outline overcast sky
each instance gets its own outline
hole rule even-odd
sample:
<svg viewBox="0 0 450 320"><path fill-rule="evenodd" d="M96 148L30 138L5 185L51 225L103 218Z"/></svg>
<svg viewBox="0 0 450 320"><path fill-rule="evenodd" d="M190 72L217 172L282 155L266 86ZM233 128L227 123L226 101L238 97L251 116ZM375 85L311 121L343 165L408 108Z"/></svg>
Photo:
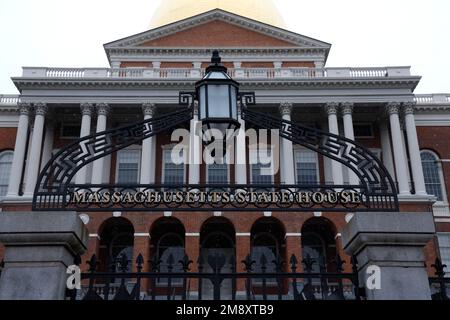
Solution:
<svg viewBox="0 0 450 320"><path fill-rule="evenodd" d="M413 74L424 76L415 93L450 93L450 0L316 0L312 1L300 0L275 0L290 30L331 43L332 47L327 66L331 67L358 66L390 66L411 65ZM153 13L161 0L0 0L0 94L18 93L9 77L21 75L21 66L76 67L108 67L102 44L147 30Z"/></svg>

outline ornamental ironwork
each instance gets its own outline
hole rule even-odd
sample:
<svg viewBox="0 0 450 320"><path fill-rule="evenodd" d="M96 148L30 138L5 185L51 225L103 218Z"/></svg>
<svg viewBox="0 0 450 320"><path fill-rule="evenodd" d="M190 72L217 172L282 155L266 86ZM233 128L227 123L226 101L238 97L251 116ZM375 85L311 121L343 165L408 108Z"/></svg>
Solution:
<svg viewBox="0 0 450 320"><path fill-rule="evenodd" d="M241 300L285 301L290 300L360 300L364 298L364 288L360 287L356 257L351 259L352 271L345 273L343 266L346 262L338 255L331 262L312 258L308 255L301 261L293 254L287 262L278 257L272 259L263 255L256 262L250 254L242 261L237 261L235 256L228 257L220 254L211 254L206 257L200 256L195 264L186 254L180 261L171 254L162 262L156 255L147 263L142 254L138 255L135 261L136 272L130 272L133 262L123 253L118 258L100 262L95 254L88 262L89 271L81 274L81 279L84 284L80 290L70 290L66 293L71 300L147 300L160 301L213 299L217 301L222 299ZM245 283L245 293L238 293L238 282ZM243 265L243 272L238 272L238 265ZM81 260L78 256L75 263L80 264ZM196 271L191 271L196 264ZM102 272L101 265L106 266Z"/></svg>
<svg viewBox="0 0 450 320"><path fill-rule="evenodd" d="M260 211L341 211L345 212L368 211L399 211L397 192L393 181L386 169L377 157L364 147L348 139L312 128L300 126L292 122L280 119L250 110L246 106L242 110L242 117L248 123L263 129L278 129L281 137L341 163L352 170L360 181L360 185L285 185L281 184L259 185L141 185L112 185L108 184L94 185L76 185L71 182L81 168L94 161L170 129L179 127L193 118L193 104L177 112L150 119L136 124L95 134L78 140L59 151L45 167L39 177L33 200L33 210L40 211L122 211ZM253 101L252 95L244 94L240 98ZM184 97L190 96L183 92Z"/></svg>
<svg viewBox="0 0 450 320"><path fill-rule="evenodd" d="M214 51L210 72L197 84L197 90L200 85L209 83L213 86L224 85L228 101L226 105L230 107L229 114L223 115L220 111L221 105L217 99L201 100L202 90L195 92L179 92L179 103L183 108L176 112L153 118L127 126L101 132L79 139L60 150L47 164L40 175L35 189L32 206L34 211L62 211L67 210L86 211L235 211L341 211L345 212L364 211L398 211L399 207L396 188L390 175L379 159L369 150L354 141L313 128L301 126L293 122L250 110L247 106L256 105L255 92L238 92L239 85L226 74L226 68L220 64L219 52ZM237 105L241 105L241 117L246 123L261 129L276 130L280 137L311 150L340 163L354 172L359 181L359 185L289 185L281 184L259 185L145 185L73 184L74 177L82 168L95 161L134 144L139 143L160 133L182 126L194 118L194 107L197 102L207 116L205 120L210 127L223 128L238 127L237 116ZM209 80L214 72L218 73L222 76ZM234 90L228 88L232 84Z"/></svg>

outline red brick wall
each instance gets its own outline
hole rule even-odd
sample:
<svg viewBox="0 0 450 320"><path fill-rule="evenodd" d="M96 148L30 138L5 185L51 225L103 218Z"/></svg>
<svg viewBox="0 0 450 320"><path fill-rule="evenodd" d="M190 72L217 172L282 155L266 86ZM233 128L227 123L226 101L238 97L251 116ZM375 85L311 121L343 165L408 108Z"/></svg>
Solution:
<svg viewBox="0 0 450 320"><path fill-rule="evenodd" d="M159 39L152 40L141 45L141 46L146 47L212 47L216 48L225 47L271 47L275 46L288 47L296 46L291 43L274 38L221 21L212 21L199 26L194 27Z"/></svg>
<svg viewBox="0 0 450 320"><path fill-rule="evenodd" d="M161 64L161 68L191 68L193 67L192 62L162 62Z"/></svg>
<svg viewBox="0 0 450 320"><path fill-rule="evenodd" d="M13 150L15 147L15 142L16 138L17 128L1 128L0 133L0 152L6 150Z"/></svg>
<svg viewBox="0 0 450 320"><path fill-rule="evenodd" d="M152 67L152 63L150 62L121 62L120 68L130 68L132 67L137 68L150 68Z"/></svg>
<svg viewBox="0 0 450 320"><path fill-rule="evenodd" d="M450 159L450 127L417 127L417 130L420 147L422 149L428 149L435 152L442 159ZM447 192L448 197L450 200L450 162L443 162L442 166Z"/></svg>
<svg viewBox="0 0 450 320"><path fill-rule="evenodd" d="M289 62L283 62L282 65L283 68L298 68L303 67L314 68L315 66L315 62L303 61L294 62L296 61L291 61Z"/></svg>

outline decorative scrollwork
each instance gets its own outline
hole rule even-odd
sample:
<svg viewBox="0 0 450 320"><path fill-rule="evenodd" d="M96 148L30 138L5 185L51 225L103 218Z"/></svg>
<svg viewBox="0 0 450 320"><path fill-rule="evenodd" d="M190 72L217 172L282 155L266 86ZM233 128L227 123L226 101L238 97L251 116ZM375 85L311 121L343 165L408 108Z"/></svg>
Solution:
<svg viewBox="0 0 450 320"><path fill-rule="evenodd" d="M256 100L255 93L253 92L239 92L238 99L241 103L241 105L245 105L247 106L254 105L256 104Z"/></svg>
<svg viewBox="0 0 450 320"><path fill-rule="evenodd" d="M179 95L179 105L184 106L190 106L194 103L195 99L195 92L180 92Z"/></svg>
<svg viewBox="0 0 450 320"><path fill-rule="evenodd" d="M380 160L368 149L351 140L313 128L301 126L290 121L276 118L269 115L249 110L248 108L244 108L242 112L242 116L245 121L261 128L268 129L278 129L280 136L295 143L325 156L340 163L349 168L356 174L360 182L360 186L351 186L351 188L362 188L367 198L367 204L369 208L373 208L384 202L395 205L390 211L398 211L399 207L396 187L392 178Z"/></svg>
<svg viewBox="0 0 450 320"><path fill-rule="evenodd" d="M81 168L99 159L172 128L177 127L191 120L193 116L193 111L191 107L156 118L149 119L126 127L117 128L85 137L78 140L70 144L58 152L49 162L45 167L39 177L35 190L33 201L33 209L38 210L42 208L42 204L46 204L44 207L50 206L55 209L62 209L62 204L69 185L76 174Z"/></svg>

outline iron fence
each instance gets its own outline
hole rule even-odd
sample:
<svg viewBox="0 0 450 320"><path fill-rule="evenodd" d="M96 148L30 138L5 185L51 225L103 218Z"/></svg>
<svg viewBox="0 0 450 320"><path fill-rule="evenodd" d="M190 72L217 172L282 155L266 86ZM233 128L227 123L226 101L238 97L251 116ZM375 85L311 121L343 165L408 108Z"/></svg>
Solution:
<svg viewBox="0 0 450 320"><path fill-rule="evenodd" d="M450 277L445 277L447 272L443 271L447 268L447 265L443 264L439 258L437 258L435 264L431 265L436 271L435 273L436 277L429 278L431 290L433 300L450 300Z"/></svg>
<svg viewBox="0 0 450 320"><path fill-rule="evenodd" d="M210 255L204 260L201 256L197 262L196 271L191 271L191 267L194 263L186 255L181 261L175 261L174 256L170 255L164 265L164 270L160 270L162 262L155 257L149 263L150 272L143 272L145 265L143 256L139 255L135 262L136 272L129 272L131 261L124 255L109 264L109 271L103 272L98 270L100 263L95 255L88 261L89 271L80 275L83 283L81 290L68 291L68 297L73 300L235 300L359 300L363 298L363 290L359 288L357 263L356 258L351 259L352 272L344 273L344 262L339 256L331 263L316 261L308 256L300 263L294 254L288 263L279 259L270 261L263 255L258 263L249 256L242 262L244 272L237 272L235 258L228 259L222 255ZM303 264L303 272L298 271ZM327 267L334 271L328 273ZM183 270L175 273L174 270Z"/></svg>

